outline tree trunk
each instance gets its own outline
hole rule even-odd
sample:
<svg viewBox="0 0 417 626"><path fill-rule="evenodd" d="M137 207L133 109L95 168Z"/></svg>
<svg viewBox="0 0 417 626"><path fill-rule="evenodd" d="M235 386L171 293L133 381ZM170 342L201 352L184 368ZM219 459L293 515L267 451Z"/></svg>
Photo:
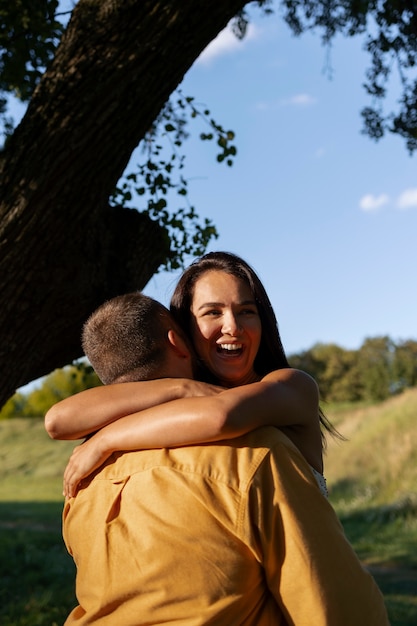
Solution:
<svg viewBox="0 0 417 626"><path fill-rule="evenodd" d="M0 156L0 269L2 284L2 305L0 313L0 406L20 386L70 362L81 355L80 336L82 323L101 302L118 294L143 288L170 252L168 235L162 228L135 210L109 208L108 201L134 150L169 97L199 54L247 1L238 0L79 0L55 58L36 90L24 118Z"/></svg>

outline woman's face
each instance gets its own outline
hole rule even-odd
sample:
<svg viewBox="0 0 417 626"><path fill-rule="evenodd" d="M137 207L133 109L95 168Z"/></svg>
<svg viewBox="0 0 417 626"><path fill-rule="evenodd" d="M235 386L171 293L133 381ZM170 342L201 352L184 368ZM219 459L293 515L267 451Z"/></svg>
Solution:
<svg viewBox="0 0 417 626"><path fill-rule="evenodd" d="M242 280L221 270L209 270L200 277L195 284L191 307L192 319L192 338L197 354L221 385L231 387L256 381L259 377L254 370L254 361L260 345L262 329L257 307L250 287Z"/></svg>

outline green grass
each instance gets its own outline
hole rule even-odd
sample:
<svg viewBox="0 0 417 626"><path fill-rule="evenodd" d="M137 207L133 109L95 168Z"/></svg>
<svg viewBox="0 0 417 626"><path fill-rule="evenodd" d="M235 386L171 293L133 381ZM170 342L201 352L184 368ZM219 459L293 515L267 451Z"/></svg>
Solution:
<svg viewBox="0 0 417 626"><path fill-rule="evenodd" d="M62 539L61 528L61 514L63 505L62 490L62 471L75 442L53 442L45 433L42 420L36 419L0 421L2 479L0 484L0 626L62 626L71 609L76 603L74 590L75 568L72 559L67 552Z"/></svg>
<svg viewBox="0 0 417 626"><path fill-rule="evenodd" d="M350 514L340 516L347 535L359 557L371 572L383 594L392 626L415 626L417 619L417 520L416 511L410 512L405 505L404 509L398 508L394 510L389 507L379 507L372 509L367 509Z"/></svg>
<svg viewBox="0 0 417 626"><path fill-rule="evenodd" d="M330 441L325 463L331 501L343 523L347 535L360 558L373 574L384 596L392 626L415 626L417 622L417 454L417 389L378 406L346 407L327 413L349 440L342 443ZM51 441L44 431L42 420L15 420L0 421L2 480L0 486L0 626L61 626L76 601L74 594L75 569L71 558L67 553L61 536L62 488L62 472L75 443Z"/></svg>
<svg viewBox="0 0 417 626"><path fill-rule="evenodd" d="M26 502L7 502L0 502L0 623L4 626L62 626L70 610L75 604L74 587L75 569L72 560L67 553L62 541L60 519L62 507L60 503Z"/></svg>

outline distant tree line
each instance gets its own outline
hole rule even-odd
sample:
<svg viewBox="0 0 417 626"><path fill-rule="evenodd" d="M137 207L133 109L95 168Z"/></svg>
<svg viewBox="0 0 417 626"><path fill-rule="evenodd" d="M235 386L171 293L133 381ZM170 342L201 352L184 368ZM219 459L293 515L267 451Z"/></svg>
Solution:
<svg viewBox="0 0 417 626"><path fill-rule="evenodd" d="M372 338L367 338L358 350L347 350L335 344L326 344L318 343L308 350L298 354L292 355L289 359L291 366L306 371L316 379L319 385L322 399L327 402L353 402L364 401L379 402L406 389L417 385L417 341L409 339L396 343L386 335Z"/></svg>
<svg viewBox="0 0 417 626"><path fill-rule="evenodd" d="M61 369L57 369L43 379L30 391L26 393L18 391L10 398L2 408L0 412L0 419L6 419L16 417L43 417L47 411L52 405L69 396L84 390L101 384L92 367L85 361L81 360Z"/></svg>
<svg viewBox="0 0 417 626"><path fill-rule="evenodd" d="M362 401L379 402L410 387L417 386L417 341L409 339L396 343L387 336L367 338L358 350L347 350L335 344L316 343L310 350L289 356L291 366L306 371L316 379L319 385L322 399L326 402L357 402ZM0 420L16 417L43 417L48 409L58 401L85 389L101 384L93 369L86 361L81 360L69 366L56 370L46 377L32 390L27 393L19 391L7 401L0 412Z"/></svg>

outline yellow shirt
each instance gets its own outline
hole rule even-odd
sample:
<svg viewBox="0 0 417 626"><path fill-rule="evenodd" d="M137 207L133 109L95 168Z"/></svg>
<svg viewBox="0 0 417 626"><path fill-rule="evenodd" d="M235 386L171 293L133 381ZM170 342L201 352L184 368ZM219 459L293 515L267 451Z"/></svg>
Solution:
<svg viewBox="0 0 417 626"><path fill-rule="evenodd" d="M79 604L71 613L65 624L112 626L170 625L196 626L206 624L221 626L387 626L388 622L382 597L372 578L362 567L344 535L333 509L320 491L309 467L296 448L278 429L263 428L238 439L208 445L115 454L91 479L85 481L76 497L66 502L63 515L64 540L77 565L76 593Z"/></svg>

